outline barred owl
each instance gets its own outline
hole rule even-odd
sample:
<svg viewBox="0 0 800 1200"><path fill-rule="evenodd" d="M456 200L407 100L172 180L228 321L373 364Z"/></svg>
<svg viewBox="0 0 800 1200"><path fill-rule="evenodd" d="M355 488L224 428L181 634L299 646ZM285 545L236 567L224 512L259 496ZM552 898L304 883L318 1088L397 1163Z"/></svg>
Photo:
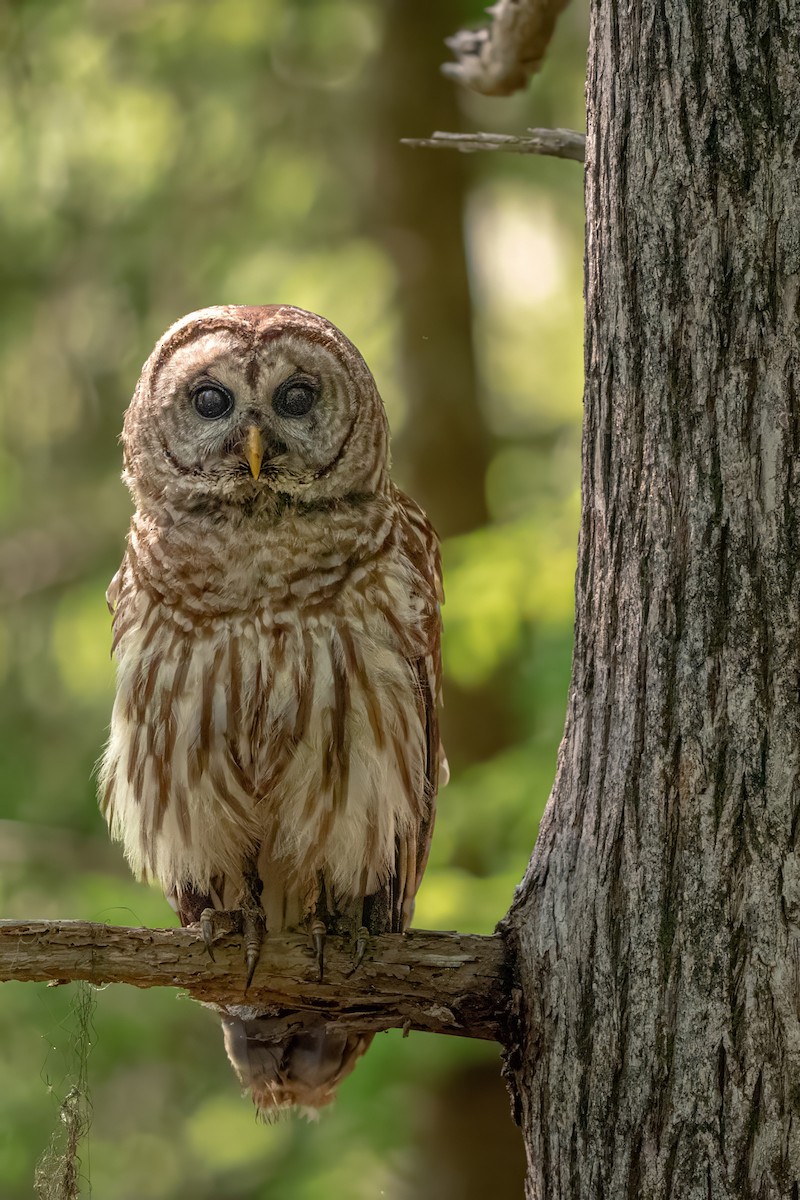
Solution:
<svg viewBox="0 0 800 1200"><path fill-rule="evenodd" d="M252 972L261 932L292 930L358 936L406 929L430 844L441 758L437 716L440 681L440 562L436 536L421 509L389 480L388 423L372 375L356 348L327 320L293 306L214 307L186 316L163 335L144 367L123 424L124 477L136 503L124 559L109 588L118 688L100 778L101 807L137 878L158 880L184 926L200 922L208 935L209 910L240 909ZM244 1003L221 1011L227 1054L264 1115L292 1105L313 1109L326 1104L372 1038L328 1028L313 1014L267 1015Z"/></svg>

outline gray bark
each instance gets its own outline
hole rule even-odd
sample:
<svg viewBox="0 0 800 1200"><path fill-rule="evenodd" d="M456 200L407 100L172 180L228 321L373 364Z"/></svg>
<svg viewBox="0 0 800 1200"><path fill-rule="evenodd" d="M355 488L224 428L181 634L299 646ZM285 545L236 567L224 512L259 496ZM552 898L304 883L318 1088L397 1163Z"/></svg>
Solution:
<svg viewBox="0 0 800 1200"><path fill-rule="evenodd" d="M583 162L585 157L585 135L566 129L530 129L527 137L484 132L460 133L437 131L429 138L401 138L401 144L417 148L438 149L456 149L463 153L492 152L546 155Z"/></svg>
<svg viewBox="0 0 800 1200"><path fill-rule="evenodd" d="M528 1196L538 1198L797 1198L800 1193L800 872L798 535L800 427L798 376L800 7L786 0L594 1L588 83L586 375L582 520L576 588L576 644L568 712L557 777L530 868L507 922L518 947L524 997L517 1050L508 1061L529 1154Z"/></svg>

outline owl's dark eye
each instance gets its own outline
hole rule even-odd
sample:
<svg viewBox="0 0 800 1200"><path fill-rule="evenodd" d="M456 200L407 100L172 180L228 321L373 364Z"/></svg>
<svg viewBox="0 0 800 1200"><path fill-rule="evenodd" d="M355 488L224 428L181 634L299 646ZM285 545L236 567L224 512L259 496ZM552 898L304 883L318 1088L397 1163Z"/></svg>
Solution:
<svg viewBox="0 0 800 1200"><path fill-rule="evenodd" d="M273 409L279 416L289 418L297 418L305 416L310 410L315 402L317 393L317 389L310 383L293 379L288 379L276 391L273 398Z"/></svg>
<svg viewBox="0 0 800 1200"><path fill-rule="evenodd" d="M197 388L192 394L193 405L198 415L207 420L215 420L225 416L232 410L234 404L233 395L220 385L213 385L204 384Z"/></svg>

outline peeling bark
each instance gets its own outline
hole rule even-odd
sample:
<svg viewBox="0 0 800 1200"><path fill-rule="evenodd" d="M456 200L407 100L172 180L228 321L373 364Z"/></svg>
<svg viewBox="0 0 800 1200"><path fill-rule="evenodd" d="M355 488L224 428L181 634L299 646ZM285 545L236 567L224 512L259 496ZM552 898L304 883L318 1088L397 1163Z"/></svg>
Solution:
<svg viewBox="0 0 800 1200"><path fill-rule="evenodd" d="M798 781L800 641L797 580L800 440L798 376L800 9L786 0L710 0L703 2L594 0L588 86L586 375L582 520L576 588L576 642L567 720L557 777L530 868L506 925L519 951L523 994L519 1052L509 1063L528 1152L528 1197L713 1199L798 1196L800 1188L800 796Z"/></svg>
<svg viewBox="0 0 800 1200"><path fill-rule="evenodd" d="M96 984L124 983L141 988L177 986L199 1001L234 1005L244 1003L272 1011L314 1011L330 1017L332 1025L373 1032L399 1027L496 1041L505 1037L507 998L512 992L512 978L502 937L419 931L369 938L363 961L355 968L354 947L339 937L325 940L323 980L319 981L316 954L309 938L298 935L266 936L253 981L244 995L245 961L241 936L234 931L214 945L215 961L210 960L198 930L128 928L76 921L53 922L0 920L0 980L66 982L83 979Z"/></svg>

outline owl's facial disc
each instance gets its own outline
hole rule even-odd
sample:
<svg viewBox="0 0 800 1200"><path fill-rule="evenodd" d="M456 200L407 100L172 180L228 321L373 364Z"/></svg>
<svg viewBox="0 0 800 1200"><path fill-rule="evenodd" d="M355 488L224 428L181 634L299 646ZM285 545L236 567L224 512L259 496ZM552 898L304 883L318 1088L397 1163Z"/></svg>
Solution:
<svg viewBox="0 0 800 1200"><path fill-rule="evenodd" d="M278 338L261 345L246 345L222 332L200 339L173 357L162 417L169 427L167 442L175 468L190 467L196 485L209 493L248 501L255 491L264 489L316 498L316 485L331 463L338 461L360 407L339 360L323 347L298 346L288 339Z"/></svg>
<svg viewBox="0 0 800 1200"><path fill-rule="evenodd" d="M253 480L258 480L263 462L269 465L270 459L288 450L286 444L271 437L269 429L262 429L263 415L254 405L245 413L246 426L241 435L226 439L226 449L230 443L232 452L247 463ZM294 375L280 383L272 397L272 412L294 424L308 415L316 402L320 382L309 377ZM220 422L230 416L235 418L236 403L234 395L228 387L204 377L189 389L192 407L203 422Z"/></svg>
<svg viewBox="0 0 800 1200"><path fill-rule="evenodd" d="M218 308L191 315L168 331L148 361L125 423L126 478L137 496L166 497L174 504L195 506L200 497L252 507L253 497L268 491L310 502L372 492L383 484L387 468L387 432L385 414L372 377L359 353L328 321L297 309L282 306L259 309Z"/></svg>
<svg viewBox="0 0 800 1200"><path fill-rule="evenodd" d="M244 500L258 488L295 491L311 485L326 457L332 456L346 430L339 431L343 420L350 423L349 398L329 372L313 370L272 348L267 352L249 347L249 353L222 332L204 337L174 355L166 379L161 419L169 461L178 472L190 470L195 484L211 494L241 494Z"/></svg>

